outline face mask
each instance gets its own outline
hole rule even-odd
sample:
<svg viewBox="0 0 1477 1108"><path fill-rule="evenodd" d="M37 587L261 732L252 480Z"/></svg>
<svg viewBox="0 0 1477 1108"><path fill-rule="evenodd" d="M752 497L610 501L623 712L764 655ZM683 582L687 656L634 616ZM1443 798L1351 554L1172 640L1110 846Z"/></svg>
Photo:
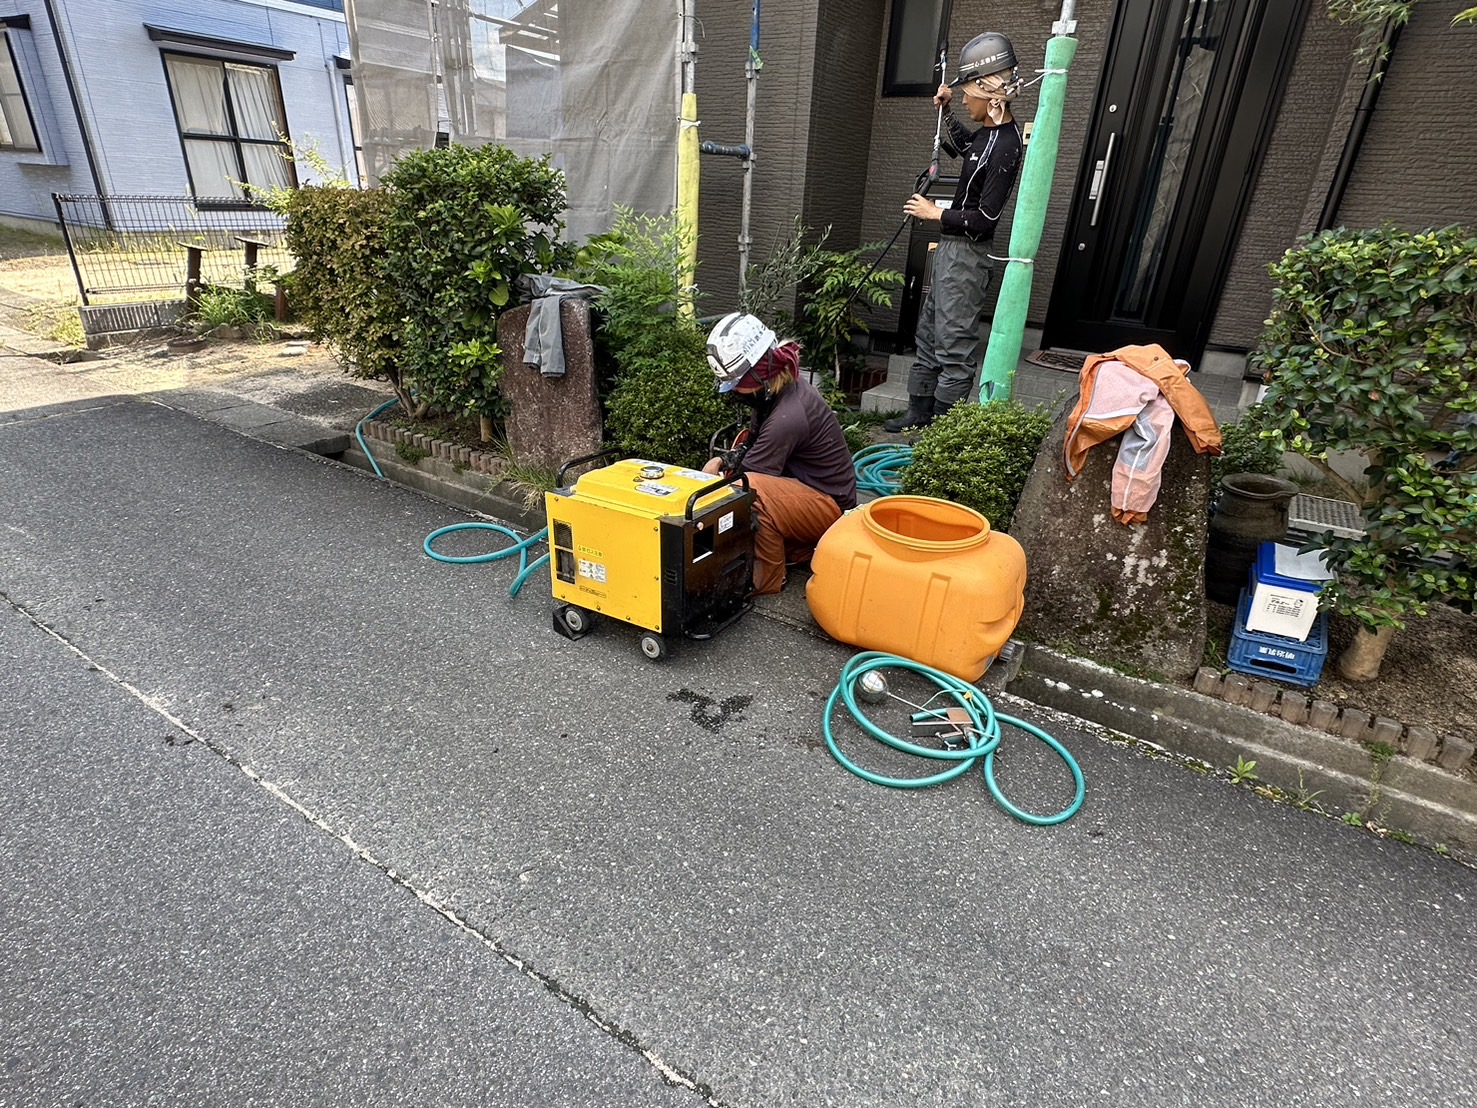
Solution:
<svg viewBox="0 0 1477 1108"><path fill-rule="evenodd" d="M767 407L772 399L765 391L750 393L730 392L730 397L738 403L755 411L759 411Z"/></svg>

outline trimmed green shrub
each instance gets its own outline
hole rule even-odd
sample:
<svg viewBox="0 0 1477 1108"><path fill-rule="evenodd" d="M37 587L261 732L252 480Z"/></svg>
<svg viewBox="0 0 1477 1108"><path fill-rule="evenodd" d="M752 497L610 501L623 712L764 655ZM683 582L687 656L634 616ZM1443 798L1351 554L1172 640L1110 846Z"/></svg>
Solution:
<svg viewBox="0 0 1477 1108"><path fill-rule="evenodd" d="M925 430L914 447L912 464L902 473L901 493L951 500L981 512L996 530L1008 531L1012 516L1041 443L1051 427L1051 419L1043 408L1028 409L1013 400L980 405L962 401Z"/></svg>
<svg viewBox="0 0 1477 1108"><path fill-rule="evenodd" d="M707 461L709 440L715 431L738 420L748 420L748 411L724 399L716 390L713 375L706 362L706 336L693 325L674 327L662 356L643 359L622 371L607 405L607 436L628 456L700 468Z"/></svg>
<svg viewBox="0 0 1477 1108"><path fill-rule="evenodd" d="M315 339L326 342L347 371L357 378L389 381L408 413L414 410L412 398L401 372L401 304L384 270L384 235L390 207L388 194L380 190L361 191L339 187L309 186L283 192L276 205L287 216L286 245L297 261L294 270L283 278L293 310Z"/></svg>
<svg viewBox="0 0 1477 1108"><path fill-rule="evenodd" d="M707 460L708 441L715 431L743 417L743 411L718 395L706 358L706 333L693 318L679 311L684 234L672 218L646 216L619 209L613 231L581 248L576 274L580 280L602 286L606 291L595 299L603 319L598 338L601 350L616 364L615 376L606 401L607 437L627 455L698 468Z"/></svg>
<svg viewBox="0 0 1477 1108"><path fill-rule="evenodd" d="M404 154L382 179L392 199L384 234L384 272L399 297L403 322L401 366L424 402L448 413L500 416L501 351L495 340L496 318L516 300L516 280L528 272L550 272L567 262L573 251L557 246L565 203L564 175L545 160L524 158L501 146L454 146Z"/></svg>

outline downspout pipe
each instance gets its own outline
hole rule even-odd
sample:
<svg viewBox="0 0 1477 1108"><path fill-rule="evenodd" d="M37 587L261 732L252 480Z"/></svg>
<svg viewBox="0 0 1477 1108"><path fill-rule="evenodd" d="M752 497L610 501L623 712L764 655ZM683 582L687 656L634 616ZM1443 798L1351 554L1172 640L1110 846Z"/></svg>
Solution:
<svg viewBox="0 0 1477 1108"><path fill-rule="evenodd" d="M85 155L96 194L100 197L106 196L87 120L84 116L68 50L63 39L53 0L44 0L48 20L69 96L78 125ZM105 222L111 230L111 219L105 202L102 206Z"/></svg>
<svg viewBox="0 0 1477 1108"><path fill-rule="evenodd" d="M1380 46L1372 63L1359 104L1356 109L1315 229L1315 233L1331 229L1336 225L1339 210L1351 179L1394 52L1404 25L1392 18L1385 22Z"/></svg>
<svg viewBox="0 0 1477 1108"><path fill-rule="evenodd" d="M1058 154L1068 72L1078 47L1073 0L1063 0L1061 14L1046 45L1043 77L1031 140L1027 147L1016 191L1017 198L1004 274L991 325L981 376L979 403L1009 400L1022 347L1036 255L1044 228Z"/></svg>

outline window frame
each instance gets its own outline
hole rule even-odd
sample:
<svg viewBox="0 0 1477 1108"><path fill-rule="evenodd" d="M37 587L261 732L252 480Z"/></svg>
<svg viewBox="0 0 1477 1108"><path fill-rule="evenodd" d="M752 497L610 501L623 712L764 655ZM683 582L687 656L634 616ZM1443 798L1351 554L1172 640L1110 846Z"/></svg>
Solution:
<svg viewBox="0 0 1477 1108"><path fill-rule="evenodd" d="M14 141L17 137L17 121L10 110L6 109L6 98L0 98L0 114L3 118L12 141L0 141L0 151L11 151L21 153L41 153L40 134L30 97L27 92L11 28L7 23L0 23L0 44L4 47L0 52L0 63L9 65L19 96L20 106L25 113L24 124L29 134L30 144Z"/></svg>
<svg viewBox="0 0 1477 1108"><path fill-rule="evenodd" d="M297 189L299 182L292 147L279 67L272 63L196 53L181 49L161 48L160 53L169 99L191 195L198 207L214 210L258 210L267 207L263 201L252 199L252 193L263 191L248 181L244 146L273 147L282 152L288 188ZM169 60L173 56L193 63L212 63L220 68L227 122L232 133L228 135L186 131L181 119ZM231 65L270 71L277 110L277 120L281 125L283 138L279 140L245 138L241 136L235 101L227 74ZM191 167L187 143L192 140L222 143L231 146L239 175L236 179L246 184L248 192L240 198L199 195Z"/></svg>
<svg viewBox="0 0 1477 1108"><path fill-rule="evenodd" d="M344 70L342 74L342 83L345 94L345 111L349 133L350 146L358 187L362 189L367 188L369 179L358 103L352 71Z"/></svg>
<svg viewBox="0 0 1477 1108"><path fill-rule="evenodd" d="M938 3L939 26L935 26L933 41L938 42L941 36L942 24L950 18L951 3L947 0L892 0L892 4L885 53L881 93L882 97L933 97L938 87L932 78L933 68L928 81L922 82L900 80L897 72L900 62L898 51L904 22L912 4L927 4Z"/></svg>

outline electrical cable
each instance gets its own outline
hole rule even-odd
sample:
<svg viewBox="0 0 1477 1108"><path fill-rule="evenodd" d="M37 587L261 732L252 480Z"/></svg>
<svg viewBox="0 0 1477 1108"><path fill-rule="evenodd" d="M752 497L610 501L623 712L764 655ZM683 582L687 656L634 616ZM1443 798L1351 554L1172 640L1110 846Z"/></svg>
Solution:
<svg viewBox="0 0 1477 1108"><path fill-rule="evenodd" d="M899 474L911 464L913 456L913 448L905 444L882 443L865 447L852 456L858 490L871 492L880 496L896 494L900 488Z"/></svg>
<svg viewBox="0 0 1477 1108"><path fill-rule="evenodd" d="M1077 813L1085 800L1085 780L1077 762L1057 739L1026 721L996 712L988 697L977 687L927 665L887 653L870 651L855 655L842 669L840 680L827 701L823 716L823 736L833 757L849 771L867 781L892 788L914 789L943 783L965 774L977 763L982 763L983 778L993 798L1013 817L1030 825L1045 826L1064 822ZM921 746L893 735L873 723L857 703L855 685L864 675L887 667L917 673L938 686L939 691L927 704L942 696L968 713L967 747L955 750ZM1022 809L1007 798L996 781L994 761L1002 739L1002 726L1021 731L1045 743L1064 763L1074 779L1074 797L1067 807L1053 814L1037 814ZM838 701L844 703L856 723L873 738L898 751L933 760L955 763L938 773L916 778L890 777L867 770L843 754L832 732L832 719ZM939 715L939 710L927 711L921 715Z"/></svg>

